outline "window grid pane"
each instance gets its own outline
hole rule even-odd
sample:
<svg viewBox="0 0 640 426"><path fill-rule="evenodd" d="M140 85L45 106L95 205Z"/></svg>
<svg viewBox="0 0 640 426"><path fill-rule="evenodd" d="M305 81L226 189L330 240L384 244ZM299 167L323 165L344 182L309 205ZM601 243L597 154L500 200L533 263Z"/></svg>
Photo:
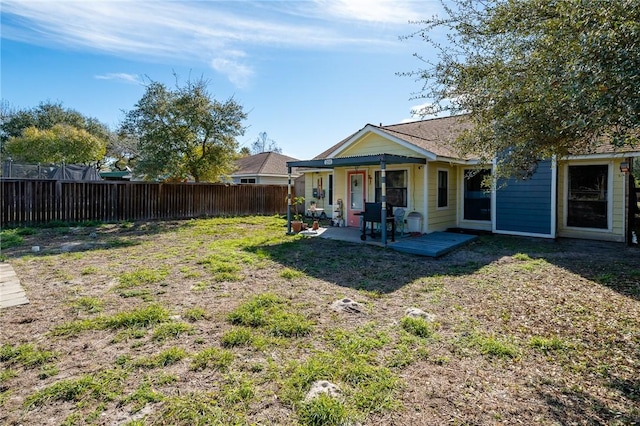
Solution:
<svg viewBox="0 0 640 426"><path fill-rule="evenodd" d="M392 170L385 172L386 182L386 199L387 203L394 207L407 207L407 196L408 192L407 187L407 170ZM381 202L381 171L375 171L375 202Z"/></svg>
<svg viewBox="0 0 640 426"><path fill-rule="evenodd" d="M491 194L482 186L484 178L490 175L490 170L481 170L476 172L473 176L467 177L473 170L464 170L465 177L464 198L464 220L478 220L489 221L491 218Z"/></svg>
<svg viewBox="0 0 640 426"><path fill-rule="evenodd" d="M448 207L448 171L438 171L438 194L437 207Z"/></svg>
<svg viewBox="0 0 640 426"><path fill-rule="evenodd" d="M582 166L569 166L569 187L567 219L567 226L606 229L608 226L608 165L586 165Z"/></svg>

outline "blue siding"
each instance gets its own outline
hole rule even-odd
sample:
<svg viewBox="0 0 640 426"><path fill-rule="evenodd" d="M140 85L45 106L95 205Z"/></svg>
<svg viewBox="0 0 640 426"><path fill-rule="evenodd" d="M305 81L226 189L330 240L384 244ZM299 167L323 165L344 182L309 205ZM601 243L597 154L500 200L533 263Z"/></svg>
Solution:
<svg viewBox="0 0 640 426"><path fill-rule="evenodd" d="M534 175L529 180L509 180L506 185L498 190L496 196L496 230L540 234L551 234L552 204L552 173L550 161L545 161L540 163Z"/></svg>

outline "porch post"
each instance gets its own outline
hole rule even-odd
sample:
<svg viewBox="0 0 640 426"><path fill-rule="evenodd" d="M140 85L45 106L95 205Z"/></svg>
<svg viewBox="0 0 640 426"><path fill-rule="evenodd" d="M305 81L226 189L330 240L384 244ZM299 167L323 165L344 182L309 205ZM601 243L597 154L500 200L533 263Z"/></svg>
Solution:
<svg viewBox="0 0 640 426"><path fill-rule="evenodd" d="M387 241L387 226L386 221L387 217L386 196L386 163L383 157L380 164L381 168L381 236L382 242L386 247Z"/></svg>
<svg viewBox="0 0 640 426"><path fill-rule="evenodd" d="M287 234L291 234L291 211L292 201L291 186L292 168L288 166L288 183L287 204Z"/></svg>

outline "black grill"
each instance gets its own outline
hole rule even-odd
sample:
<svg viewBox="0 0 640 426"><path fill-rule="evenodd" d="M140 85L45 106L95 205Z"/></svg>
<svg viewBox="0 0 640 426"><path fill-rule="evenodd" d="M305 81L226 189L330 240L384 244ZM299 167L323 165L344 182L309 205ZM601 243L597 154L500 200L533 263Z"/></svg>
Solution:
<svg viewBox="0 0 640 426"><path fill-rule="evenodd" d="M382 203L365 203L365 210L360 215L362 216L361 225L361 240L366 241L367 225L370 224L371 238L375 238L374 223L382 223ZM391 205L387 203L387 211L386 222L387 224L391 223L392 227L391 236L392 241L395 241L395 221L393 215L393 209Z"/></svg>

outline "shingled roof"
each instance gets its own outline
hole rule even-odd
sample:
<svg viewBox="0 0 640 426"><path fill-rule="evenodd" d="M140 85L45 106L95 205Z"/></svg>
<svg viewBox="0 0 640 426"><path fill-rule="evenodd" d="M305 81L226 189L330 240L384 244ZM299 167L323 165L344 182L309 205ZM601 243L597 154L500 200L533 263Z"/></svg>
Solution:
<svg viewBox="0 0 640 426"><path fill-rule="evenodd" d="M272 176L276 175L281 176L288 176L287 161L298 161L295 158L274 152L262 152L262 153L240 158L235 162L238 168L232 175L268 175ZM299 175L296 171L292 169L292 175Z"/></svg>
<svg viewBox="0 0 640 426"><path fill-rule="evenodd" d="M471 127L466 115L460 115L389 125L375 125L369 124L331 147L314 158L313 160L329 158L344 147L357 139L360 135L369 131L374 131L388 135L392 139L403 141L423 150L427 151L438 157L466 160L473 159L460 156L452 146L451 142L463 131ZM615 154L636 153L640 152L640 146L630 146L616 147L607 143L600 143L585 152L573 153L571 155Z"/></svg>
<svg viewBox="0 0 640 426"><path fill-rule="evenodd" d="M428 151L440 157L460 158L460 156L452 147L451 142L463 131L470 128L470 122L466 120L466 116L453 116L384 126L378 126L380 130L393 136L406 141L418 147Z"/></svg>
<svg viewBox="0 0 640 426"><path fill-rule="evenodd" d="M368 124L364 127L331 147L313 159L321 159L330 157L334 152L338 151L353 140L357 135L368 130L375 130L388 135L392 138L401 140L422 149L430 152L439 157L461 158L453 149L450 142L461 133L460 132L469 127L469 123L465 120L465 116L453 116L389 125L377 125Z"/></svg>

